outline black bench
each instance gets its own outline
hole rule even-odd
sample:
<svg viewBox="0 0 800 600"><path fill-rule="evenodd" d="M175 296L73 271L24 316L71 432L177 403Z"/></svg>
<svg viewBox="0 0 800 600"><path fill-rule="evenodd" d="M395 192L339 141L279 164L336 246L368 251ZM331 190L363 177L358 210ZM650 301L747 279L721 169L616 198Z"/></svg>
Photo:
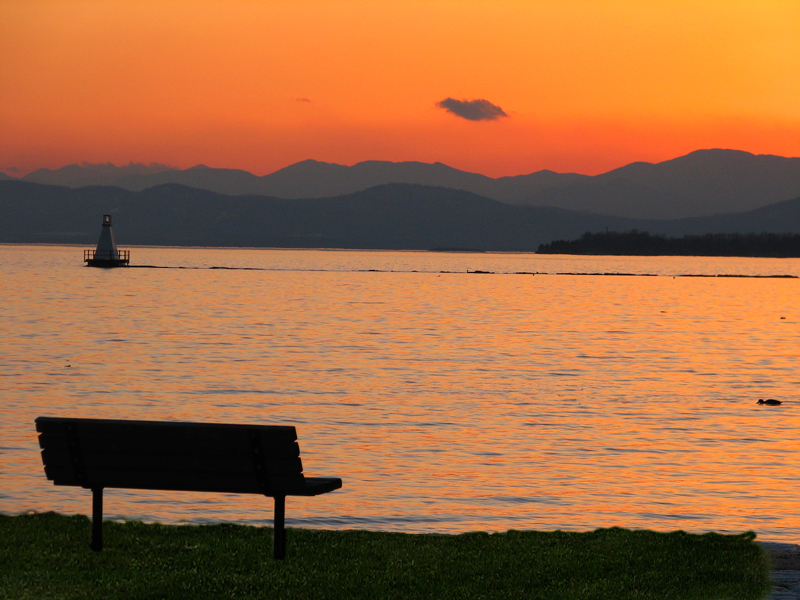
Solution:
<svg viewBox="0 0 800 600"><path fill-rule="evenodd" d="M35 420L46 476L57 485L71 485L93 490L92 550L102 550L102 496L104 488L115 488L259 494L274 498L274 558L285 558L285 496L314 496L342 488L341 478L304 477L295 426L271 426L39 417Z"/></svg>

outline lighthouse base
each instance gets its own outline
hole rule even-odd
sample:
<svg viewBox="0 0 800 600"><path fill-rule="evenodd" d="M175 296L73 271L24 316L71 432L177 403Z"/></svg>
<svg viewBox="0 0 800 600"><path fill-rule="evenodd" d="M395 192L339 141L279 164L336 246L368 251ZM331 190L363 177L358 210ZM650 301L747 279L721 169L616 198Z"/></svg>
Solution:
<svg viewBox="0 0 800 600"><path fill-rule="evenodd" d="M92 267L108 268L121 267L128 266L130 260L126 259L90 259L86 260L87 266Z"/></svg>
<svg viewBox="0 0 800 600"><path fill-rule="evenodd" d="M100 252L93 250L84 250L84 261L88 266L93 267L110 268L117 267L128 266L130 257L130 251L124 250L112 252Z"/></svg>

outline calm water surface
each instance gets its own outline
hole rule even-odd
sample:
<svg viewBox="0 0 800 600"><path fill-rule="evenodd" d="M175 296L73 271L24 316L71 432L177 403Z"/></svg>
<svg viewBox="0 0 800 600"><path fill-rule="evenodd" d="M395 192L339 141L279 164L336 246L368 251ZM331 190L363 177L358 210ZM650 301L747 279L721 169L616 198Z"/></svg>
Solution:
<svg viewBox="0 0 800 600"><path fill-rule="evenodd" d="M613 526L687 531L758 532L761 539L800 541L800 279L681 276L686 275L800 275L800 261L770 259L578 257L501 254L132 248L132 263L177 268L100 270L83 267L81 248L0 246L0 512L48 511L90 514L90 494L82 489L52 486L44 477L33 421L39 415L296 425L307 474L341 476L344 489L315 499L288 498L288 526L427 532L500 531L509 529L582 530ZM106 515L173 523L222 521L268 524L272 501L252 496L107 490ZM782 407L763 409L754 403L765 396L784 400ZM559 273L618 273L656 276L563 275Z"/></svg>

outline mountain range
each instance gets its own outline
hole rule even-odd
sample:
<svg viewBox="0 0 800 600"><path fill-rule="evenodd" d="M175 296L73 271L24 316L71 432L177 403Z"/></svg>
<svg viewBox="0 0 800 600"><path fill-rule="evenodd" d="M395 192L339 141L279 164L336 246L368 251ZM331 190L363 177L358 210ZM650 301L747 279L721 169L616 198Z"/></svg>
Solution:
<svg viewBox="0 0 800 600"><path fill-rule="evenodd" d="M398 183L386 184L332 198L285 199L252 195L227 195L177 184L164 184L137 191L108 186L73 188L20 181L13 179L0 180L0 243L77 243L92 247L98 239L102 214L113 214L116 239L122 247L133 244L219 246L410 249L463 248L502 251L535 251L540 244L560 239L575 239L585 232L640 230L673 236L710 233L800 233L800 196L745 212L667 220L637 219L568 210L561 208L509 204L453 188Z"/></svg>
<svg viewBox="0 0 800 600"><path fill-rule="evenodd" d="M184 170L158 165L70 165L57 170L41 169L23 176L22 181L76 188L97 185L118 187L130 191L141 191L164 184L175 184L231 196L254 195L297 200L345 196L386 184L403 183L447 188L466 192L508 204L531 207L549 207L633 219L678 219L748 211L800 196L800 159L768 155L757 155L735 150L711 149L696 151L684 156L658 163L636 162L600 175L592 176L543 170L525 175L494 178L458 170L440 163L365 161L351 167L309 160L303 161L261 177L242 170L212 168L200 165ZM1 180L16 180L5 176Z"/></svg>

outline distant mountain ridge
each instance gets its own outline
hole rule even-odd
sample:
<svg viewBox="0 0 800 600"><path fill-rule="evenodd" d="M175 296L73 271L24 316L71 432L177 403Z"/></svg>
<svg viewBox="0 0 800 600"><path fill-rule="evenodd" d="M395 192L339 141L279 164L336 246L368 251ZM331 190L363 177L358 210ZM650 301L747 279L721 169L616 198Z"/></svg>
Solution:
<svg viewBox="0 0 800 600"><path fill-rule="evenodd" d="M800 197L747 212L676 220L640 220L571 211L557 208L510 205L460 190L411 184L387 184L339 197L295 200L256 196L229 196L176 184L166 184L135 192L116 187L91 186L78 189L9 180L0 181L0 243L80 243L91 247L97 242L102 214L113 214L117 243L183 246L232 246L318 248L402 249L465 248L500 251L535 251L541 244L560 239L578 239L584 232L629 231L633 229L674 236L711 233L800 233Z"/></svg>
<svg viewBox="0 0 800 600"><path fill-rule="evenodd" d="M351 167L309 160L303 161L262 177L240 170L211 168L201 165L184 170L158 165L130 165L126 167L73 165L56 170L41 169L22 177L25 181L78 188L88 185L111 185L137 192L158 185L173 183L229 195L257 195L291 199L325 198L349 194L390 183L409 183L462 190L506 203L531 206L544 206L638 219L675 219L751 210L800 195L800 158L760 155L734 150L711 149L696 151L684 156L655 164L637 162L594 177L571 173L561 174L546 170L519 176L494 178L458 170L440 163L365 161Z"/></svg>
<svg viewBox="0 0 800 600"><path fill-rule="evenodd" d="M21 178L22 180L51 185L57 185L76 188L94 185L114 186L125 187L124 182L129 179L152 176L160 173L181 172L176 168L159 164L131 164L118 167L110 163L98 164L84 163L80 165L74 164L54 170L43 168L32 172Z"/></svg>

